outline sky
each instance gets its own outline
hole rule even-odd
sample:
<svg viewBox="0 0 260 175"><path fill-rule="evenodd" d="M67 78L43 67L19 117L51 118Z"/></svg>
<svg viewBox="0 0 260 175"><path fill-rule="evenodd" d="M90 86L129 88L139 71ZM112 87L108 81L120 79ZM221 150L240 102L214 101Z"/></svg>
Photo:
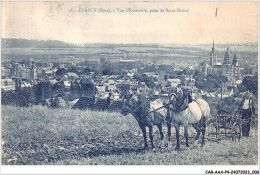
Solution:
<svg viewBox="0 0 260 175"><path fill-rule="evenodd" d="M246 2L236 1L226 2L221 1L217 2L1 2L2 8L2 38L19 38L45 40L59 40L71 43L155 43L182 44L211 44L213 39L217 44L241 43L256 43L258 40L258 6L257 2ZM85 9L89 8L96 9L110 9L112 13L84 12L78 12L78 8ZM146 9L148 12L117 12L117 8L124 9L130 8L133 9ZM177 8L186 10L189 12L176 12ZM175 10L175 12L165 12L165 8ZM158 10L159 12L150 14L150 10ZM160 12L161 8L164 12Z"/></svg>

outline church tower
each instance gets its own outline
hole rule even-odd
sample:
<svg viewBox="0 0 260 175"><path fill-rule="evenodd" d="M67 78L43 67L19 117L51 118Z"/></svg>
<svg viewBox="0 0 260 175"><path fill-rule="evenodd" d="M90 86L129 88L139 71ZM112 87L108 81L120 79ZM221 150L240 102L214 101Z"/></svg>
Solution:
<svg viewBox="0 0 260 175"><path fill-rule="evenodd" d="M229 47L228 47L226 52L225 55L224 60L224 64L230 64L230 60Z"/></svg>
<svg viewBox="0 0 260 175"><path fill-rule="evenodd" d="M30 78L31 80L35 80L37 75L36 68L37 67L33 64L32 66L31 64L30 74Z"/></svg>
<svg viewBox="0 0 260 175"><path fill-rule="evenodd" d="M217 61L216 54L214 46L214 41L213 39L213 44L211 53L210 54L210 66L212 67L217 64Z"/></svg>
<svg viewBox="0 0 260 175"><path fill-rule="evenodd" d="M230 80L234 79L233 78L234 73L232 67L233 69L230 59L229 47L228 47L226 52L225 54L222 70L222 74L228 78Z"/></svg>
<svg viewBox="0 0 260 175"><path fill-rule="evenodd" d="M232 64L233 70L234 79L236 80L241 79L241 75L239 65L239 60L237 54L235 54L233 60Z"/></svg>
<svg viewBox="0 0 260 175"><path fill-rule="evenodd" d="M232 65L235 67L239 67L239 63L238 60L239 62L237 55L238 54L235 54L233 60Z"/></svg>

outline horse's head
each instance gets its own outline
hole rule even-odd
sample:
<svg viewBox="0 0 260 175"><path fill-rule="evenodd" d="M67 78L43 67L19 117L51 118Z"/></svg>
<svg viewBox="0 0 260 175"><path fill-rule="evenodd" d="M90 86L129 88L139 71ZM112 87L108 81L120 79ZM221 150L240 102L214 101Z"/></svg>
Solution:
<svg viewBox="0 0 260 175"><path fill-rule="evenodd" d="M128 96L124 99L123 103L123 107L121 113L122 115L126 116L127 114L132 112L136 105L137 99L137 97L135 96Z"/></svg>
<svg viewBox="0 0 260 175"><path fill-rule="evenodd" d="M174 93L173 93L169 95L169 105L173 108L175 108L176 104L176 99L179 97Z"/></svg>

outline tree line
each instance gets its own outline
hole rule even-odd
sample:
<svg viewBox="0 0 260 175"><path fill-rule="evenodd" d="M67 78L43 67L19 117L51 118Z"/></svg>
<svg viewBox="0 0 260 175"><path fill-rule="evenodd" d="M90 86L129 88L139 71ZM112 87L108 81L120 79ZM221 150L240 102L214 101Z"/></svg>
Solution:
<svg viewBox="0 0 260 175"><path fill-rule="evenodd" d="M47 105L46 103L46 99L50 99L51 103L57 103L57 102L56 98L61 97L66 101L70 101L75 99L78 98L84 94L84 95L88 95L93 96L97 91L97 90L94 84L90 81L79 81L75 80L70 82L71 84L70 88L68 89L65 88L64 81L60 81L54 84L51 84L50 81L45 81L39 82L31 87L26 87L18 89L14 91L8 91L2 90L1 101L2 105L10 105L22 107L26 107L34 105ZM50 105L54 106L58 105L52 104ZM70 92L68 93L65 92Z"/></svg>

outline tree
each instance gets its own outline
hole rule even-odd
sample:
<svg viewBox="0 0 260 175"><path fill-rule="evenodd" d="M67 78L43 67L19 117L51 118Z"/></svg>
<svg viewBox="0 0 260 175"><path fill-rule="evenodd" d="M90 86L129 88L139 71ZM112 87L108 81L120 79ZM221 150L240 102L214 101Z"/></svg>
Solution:
<svg viewBox="0 0 260 175"><path fill-rule="evenodd" d="M205 77L205 75L200 71L198 70L197 69L193 75L193 77L195 80L200 79L204 79Z"/></svg>
<svg viewBox="0 0 260 175"><path fill-rule="evenodd" d="M14 93L15 105L21 107L27 107L28 105L28 93L27 95L25 90L22 91L16 92Z"/></svg>
<svg viewBox="0 0 260 175"><path fill-rule="evenodd" d="M185 68L182 72L182 74L187 75L193 75L194 74L194 70L193 70L189 68Z"/></svg>
<svg viewBox="0 0 260 175"><path fill-rule="evenodd" d="M66 72L67 74L67 70L65 68L61 68L56 71L56 76L61 76L65 74Z"/></svg>
<svg viewBox="0 0 260 175"><path fill-rule="evenodd" d="M59 90L58 88L57 95L63 97L65 94L65 88L64 81L60 81L58 84Z"/></svg>
<svg viewBox="0 0 260 175"><path fill-rule="evenodd" d="M29 88L29 94L28 101L29 105L34 105L36 102L36 94L35 96L34 92L32 88Z"/></svg>
<svg viewBox="0 0 260 175"><path fill-rule="evenodd" d="M79 74L79 73L77 69L73 66L68 72L72 72L77 74L78 76Z"/></svg>
<svg viewBox="0 0 260 175"><path fill-rule="evenodd" d="M101 71L103 75L110 75L114 74L114 69L113 64L112 64L108 61L105 62L101 65L102 71Z"/></svg>
<svg viewBox="0 0 260 175"><path fill-rule="evenodd" d="M164 77L164 81L167 81L168 79L168 77L165 73Z"/></svg>
<svg viewBox="0 0 260 175"><path fill-rule="evenodd" d="M86 75L90 73L91 71L91 69L87 67L88 68L84 68L82 72L81 73L81 74Z"/></svg>
<svg viewBox="0 0 260 175"><path fill-rule="evenodd" d="M195 82L195 86L199 89L204 89L205 87L205 81L202 79L197 79Z"/></svg>
<svg viewBox="0 0 260 175"><path fill-rule="evenodd" d="M221 84L227 82L228 79L224 76L221 75L209 74L206 79L206 81L201 77L200 76L196 76L196 79L195 86L200 89L204 89L208 92L215 92L219 87L220 89Z"/></svg>
<svg viewBox="0 0 260 175"><path fill-rule="evenodd" d="M252 92L253 92L254 95L257 96L258 86L258 76L246 76L248 77L244 77L244 78L242 82L242 83L247 89L248 90Z"/></svg>
<svg viewBox="0 0 260 175"><path fill-rule="evenodd" d="M185 86L186 82L185 76L179 76L180 82L181 80L181 85L184 86Z"/></svg>
<svg viewBox="0 0 260 175"><path fill-rule="evenodd" d="M33 86L33 90L36 97L36 104L42 103L43 105L45 102L45 100L46 98L50 98L55 92L56 91L53 91L52 87L49 81L43 81ZM59 87L58 89L60 90Z"/></svg>
<svg viewBox="0 0 260 175"><path fill-rule="evenodd" d="M117 86L119 87L118 88L121 93L121 95L123 98L130 89L130 85L128 84L121 84Z"/></svg>
<svg viewBox="0 0 260 175"><path fill-rule="evenodd" d="M136 72L133 77L135 79L138 81L142 81L143 79L142 80L142 75L140 73ZM122 78L123 78L123 77L122 76Z"/></svg>
<svg viewBox="0 0 260 175"><path fill-rule="evenodd" d="M6 91L2 90L1 97L1 101L2 105L15 105L16 103L16 98L14 92L10 91Z"/></svg>
<svg viewBox="0 0 260 175"><path fill-rule="evenodd" d="M80 85L79 84L76 80L71 82L70 91L72 95L76 98L79 98L77 97L81 94Z"/></svg>
<svg viewBox="0 0 260 175"><path fill-rule="evenodd" d="M233 112L237 110L237 106L235 101L233 97L232 96L230 97L224 98L224 109L229 113L235 113Z"/></svg>
<svg viewBox="0 0 260 175"><path fill-rule="evenodd" d="M89 80L81 80L79 84L80 84L80 87L81 93L86 94L88 94L90 96L94 96L96 92L96 88L94 84Z"/></svg>
<svg viewBox="0 0 260 175"><path fill-rule="evenodd" d="M238 84L240 85L237 85L237 88L239 92L244 92L248 89L247 88L245 85L241 84Z"/></svg>

